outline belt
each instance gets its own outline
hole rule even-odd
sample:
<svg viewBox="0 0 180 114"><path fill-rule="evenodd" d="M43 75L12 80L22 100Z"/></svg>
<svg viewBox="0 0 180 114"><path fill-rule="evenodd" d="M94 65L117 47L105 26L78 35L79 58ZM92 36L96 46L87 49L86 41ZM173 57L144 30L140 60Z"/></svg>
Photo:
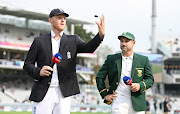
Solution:
<svg viewBox="0 0 180 114"><path fill-rule="evenodd" d="M58 84L59 86L59 82L55 82L51 83L53 82L48 82L48 84Z"/></svg>
<svg viewBox="0 0 180 114"><path fill-rule="evenodd" d="M59 85L59 83L57 82L52 82L54 83L48 82L49 85L50 83L50 87L58 87Z"/></svg>

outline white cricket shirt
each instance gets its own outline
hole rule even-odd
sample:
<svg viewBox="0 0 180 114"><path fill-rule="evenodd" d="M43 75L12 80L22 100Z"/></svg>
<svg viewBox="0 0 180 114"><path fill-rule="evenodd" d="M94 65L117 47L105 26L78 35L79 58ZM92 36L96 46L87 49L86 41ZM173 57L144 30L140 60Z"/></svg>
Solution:
<svg viewBox="0 0 180 114"><path fill-rule="evenodd" d="M53 56L57 53L59 52L61 38L63 34L63 30L60 34L60 38L57 40L54 39L55 34L51 29L51 34L52 48L52 52ZM52 76L51 82L50 86L58 86L59 85L58 74L57 69L57 65L56 63L53 67L53 71L54 69Z"/></svg>
<svg viewBox="0 0 180 114"><path fill-rule="evenodd" d="M132 55L128 57L124 57L122 54L122 66L121 77L120 82L116 90L118 97L122 97L120 96L127 97L131 97L131 94L130 85L126 85L123 80L124 75L125 76L127 76L131 77L132 64L133 60L133 53Z"/></svg>

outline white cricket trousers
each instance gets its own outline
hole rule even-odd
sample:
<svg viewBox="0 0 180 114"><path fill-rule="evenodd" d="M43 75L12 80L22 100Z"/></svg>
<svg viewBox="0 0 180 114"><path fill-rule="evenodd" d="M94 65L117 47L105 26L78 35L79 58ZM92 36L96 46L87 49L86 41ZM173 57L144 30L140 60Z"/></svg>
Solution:
<svg viewBox="0 0 180 114"><path fill-rule="evenodd" d="M126 97L122 97L118 96L117 99L114 100L112 104L112 112L110 113L115 114L145 114L145 111L136 111L134 110L132 105L131 98Z"/></svg>
<svg viewBox="0 0 180 114"><path fill-rule="evenodd" d="M70 114L70 97L68 97L64 98L59 88L59 86L57 87L49 87L49 88L46 95L45 95L44 99L40 102L34 102L33 105L32 114Z"/></svg>

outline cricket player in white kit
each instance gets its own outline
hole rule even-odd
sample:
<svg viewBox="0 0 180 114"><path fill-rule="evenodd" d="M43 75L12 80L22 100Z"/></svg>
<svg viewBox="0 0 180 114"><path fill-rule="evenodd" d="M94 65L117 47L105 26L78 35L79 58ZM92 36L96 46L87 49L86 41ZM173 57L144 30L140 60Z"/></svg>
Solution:
<svg viewBox="0 0 180 114"><path fill-rule="evenodd" d="M99 22L95 23L98 25L99 31L95 37L89 42L84 42L79 36L75 35L65 35L64 31L66 24L66 19L69 15L61 9L53 9L49 15L49 21L52 27L50 34L42 36L36 37L33 42L28 52L23 68L26 73L34 79L34 84L31 91L30 100L34 101L33 108L33 114L70 114L70 96L81 93L80 92L77 79L76 70L76 61L77 53L93 53L97 48L102 41L103 41L105 29L105 25L104 14ZM59 64L55 64L52 68L50 66L52 62L52 58L55 53L60 53L62 56L62 60ZM37 63L37 66L34 64Z"/></svg>
<svg viewBox="0 0 180 114"><path fill-rule="evenodd" d="M111 104L112 108L112 114L145 114L146 108L145 90L151 87L154 83L154 79L149 62L149 61L148 57L138 54L133 51L133 48L135 44L135 38L133 34L129 32L125 32L117 38L120 40L120 47L122 51L123 52L107 56L107 59L97 74L96 79L98 89L100 94L104 100L105 104ZM132 79L132 84L130 85L126 85L122 79L126 76L131 77ZM105 81L107 75L110 87L106 90Z"/></svg>

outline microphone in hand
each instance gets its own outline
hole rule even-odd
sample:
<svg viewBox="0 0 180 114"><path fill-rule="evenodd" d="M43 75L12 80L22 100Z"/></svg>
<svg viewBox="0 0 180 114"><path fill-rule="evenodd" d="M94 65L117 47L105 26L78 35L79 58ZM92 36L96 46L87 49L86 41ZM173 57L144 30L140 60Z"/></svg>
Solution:
<svg viewBox="0 0 180 114"><path fill-rule="evenodd" d="M52 62L50 66L52 69L55 63L58 64L62 61L62 55L58 53L56 53L52 58Z"/></svg>
<svg viewBox="0 0 180 114"><path fill-rule="evenodd" d="M126 85L131 85L132 84L132 80L131 77L125 76L124 75L123 80Z"/></svg>

